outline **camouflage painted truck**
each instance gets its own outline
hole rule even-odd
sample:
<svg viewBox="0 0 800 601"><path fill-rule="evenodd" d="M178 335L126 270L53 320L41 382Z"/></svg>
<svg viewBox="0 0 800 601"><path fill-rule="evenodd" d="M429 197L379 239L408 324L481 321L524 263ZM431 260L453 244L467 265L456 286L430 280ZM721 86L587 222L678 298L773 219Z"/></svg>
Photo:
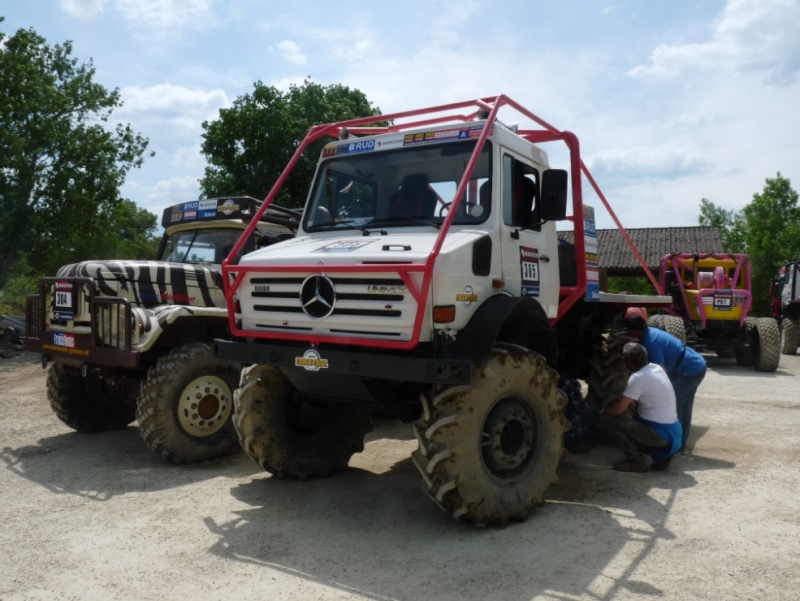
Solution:
<svg viewBox="0 0 800 601"><path fill-rule="evenodd" d="M274 206L254 220L245 240L240 237L261 204L249 196L191 201L165 209L161 223L165 230L156 261L85 261L60 268L56 276L41 280L39 293L27 298L24 349L41 354L44 368L50 363L46 390L53 411L66 425L82 433L123 429L137 419L141 436L151 451L174 463L195 462L222 455L238 444L231 420L233 390L238 383L241 365L214 357L212 340L228 333L220 263L239 239L243 253L290 236L300 214Z"/></svg>
<svg viewBox="0 0 800 601"><path fill-rule="evenodd" d="M552 127L504 95L430 108L313 127L268 195L262 210L271 203L310 143L325 137L334 138L323 149L296 238L243 254L250 227L222 265L232 339L216 341L220 358L248 364L236 393L234 421L244 450L264 469L279 477L306 479L345 468L353 454L362 450L374 410L412 423L418 446L412 455L428 497L455 518L481 526L525 519L555 481L563 449L565 397L557 389L560 372L587 379L610 364L604 337L628 306L669 306L669 297L625 296L600 292L593 211L582 203L582 172L607 204L581 161L577 137ZM569 158L569 170L549 168L546 148L555 147ZM501 109L532 122L534 130L505 124L497 116ZM555 225L571 226L577 234L573 245L559 244Z"/></svg>

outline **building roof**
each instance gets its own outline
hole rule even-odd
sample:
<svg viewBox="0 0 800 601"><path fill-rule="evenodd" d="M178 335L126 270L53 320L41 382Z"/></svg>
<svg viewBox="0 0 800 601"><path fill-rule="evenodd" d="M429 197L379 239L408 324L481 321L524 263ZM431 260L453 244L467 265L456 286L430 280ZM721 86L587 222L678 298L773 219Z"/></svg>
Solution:
<svg viewBox="0 0 800 601"><path fill-rule="evenodd" d="M641 253L651 270L658 271L661 260L666 254L678 252L716 253L724 252L718 228L710 226L690 226L688 227L654 228L639 228L625 229L628 235ZM630 248L618 229L597 229L599 267L606 270L609 276L633 276L644 275L644 272ZM573 231L558 232L558 238L571 244L575 241Z"/></svg>

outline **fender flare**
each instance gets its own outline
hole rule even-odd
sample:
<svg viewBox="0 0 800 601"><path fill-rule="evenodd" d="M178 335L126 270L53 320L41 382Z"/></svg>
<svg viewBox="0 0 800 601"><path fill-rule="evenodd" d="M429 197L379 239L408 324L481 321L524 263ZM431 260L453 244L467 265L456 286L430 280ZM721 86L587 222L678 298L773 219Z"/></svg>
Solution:
<svg viewBox="0 0 800 601"><path fill-rule="evenodd" d="M466 327L459 332L450 354L454 359L469 359L477 366L486 367L495 343L499 341L520 345L543 355L550 366L555 365L558 357L556 335L542 306L532 297L517 297L499 294L490 298L481 305L472 317Z"/></svg>

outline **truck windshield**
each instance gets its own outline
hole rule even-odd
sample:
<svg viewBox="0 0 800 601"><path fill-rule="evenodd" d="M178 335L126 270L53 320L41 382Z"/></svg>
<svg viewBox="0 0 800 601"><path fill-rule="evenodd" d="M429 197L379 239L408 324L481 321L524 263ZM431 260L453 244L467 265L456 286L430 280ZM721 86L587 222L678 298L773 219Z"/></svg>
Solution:
<svg viewBox="0 0 800 601"><path fill-rule="evenodd" d="M426 223L436 226L440 225L449 212L458 186L476 142L470 140L461 142L415 145L392 150L344 154L326 160L318 171L308 209L305 213L304 226L305 231L337 229L419 225ZM459 208L453 224L475 224L484 221L491 212L491 144L487 140L466 191L466 197Z"/></svg>
<svg viewBox="0 0 800 601"><path fill-rule="evenodd" d="M241 234L241 230L228 228L212 229L186 230L174 233L168 237L166 242L161 260L180 263L208 263L221 264Z"/></svg>

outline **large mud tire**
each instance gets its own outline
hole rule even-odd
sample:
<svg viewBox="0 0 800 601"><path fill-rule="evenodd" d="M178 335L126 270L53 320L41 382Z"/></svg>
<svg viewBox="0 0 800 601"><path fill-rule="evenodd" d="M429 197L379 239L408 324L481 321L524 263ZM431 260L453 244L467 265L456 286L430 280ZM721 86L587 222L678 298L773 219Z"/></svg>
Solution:
<svg viewBox="0 0 800 601"><path fill-rule="evenodd" d="M779 328L775 319L768 317L756 318L755 328L758 344L756 356L755 369L761 372L772 372L776 371L779 365L781 350L781 336Z"/></svg>
<svg viewBox="0 0 800 601"><path fill-rule="evenodd" d="M667 332L685 344L687 339L685 323L683 319L677 316L661 314L651 316L648 320L648 326L656 328Z"/></svg>
<svg viewBox="0 0 800 601"><path fill-rule="evenodd" d="M133 404L129 396L125 394L125 388L112 380L104 378L94 372L88 372L85 378L79 369L53 362L49 369L47 380L47 392L52 410L62 422L74 430L84 433L92 433L124 429L135 420Z"/></svg>
<svg viewBox="0 0 800 601"><path fill-rule="evenodd" d="M627 340L623 337L606 332L595 349L592 357L589 362L589 373L587 379L588 389L587 402L599 411L604 409L621 397L626 387L630 373L626 366L625 361L622 355L622 350Z"/></svg>
<svg viewBox="0 0 800 601"><path fill-rule="evenodd" d="M150 368L140 390L136 404L136 414L139 424L139 432L145 443L152 451L167 460L177 464L194 463L218 457L228 453L237 446L237 438L232 422L233 392L239 381L241 365L215 358L213 345L209 343L191 343L172 350L158 359L157 363Z"/></svg>
<svg viewBox="0 0 800 601"><path fill-rule="evenodd" d="M347 403L333 404L318 402L296 395L295 389L279 369L256 364L243 370L240 388L234 392L235 404L234 422L242 446L249 457L268 472L280 477L302 479L328 476L332 471L345 470L353 454L363 451L365 435L372 430L371 407Z"/></svg>
<svg viewBox="0 0 800 601"><path fill-rule="evenodd" d="M687 339L685 322L682 318L671 315L663 315L663 323L664 325L663 329L670 334L681 341L682 343L686 344Z"/></svg>
<svg viewBox="0 0 800 601"><path fill-rule="evenodd" d="M421 396L423 415L413 424L419 447L413 454L413 460L422 477L422 487L436 504L453 517L481 526L491 525L504 526L511 520L524 521L535 507L543 504L545 491L559 480L555 472L563 454L562 439L567 426L563 410L567 399L557 388L558 374L548 367L544 358L523 348L509 345L495 347L485 368L474 368L472 384L452 387L436 386Z"/></svg>
<svg viewBox="0 0 800 601"><path fill-rule="evenodd" d="M783 318L781 321L780 331L781 329L781 353L787 355L793 355L797 354L798 342L798 330L800 325L800 321L787 318Z"/></svg>

